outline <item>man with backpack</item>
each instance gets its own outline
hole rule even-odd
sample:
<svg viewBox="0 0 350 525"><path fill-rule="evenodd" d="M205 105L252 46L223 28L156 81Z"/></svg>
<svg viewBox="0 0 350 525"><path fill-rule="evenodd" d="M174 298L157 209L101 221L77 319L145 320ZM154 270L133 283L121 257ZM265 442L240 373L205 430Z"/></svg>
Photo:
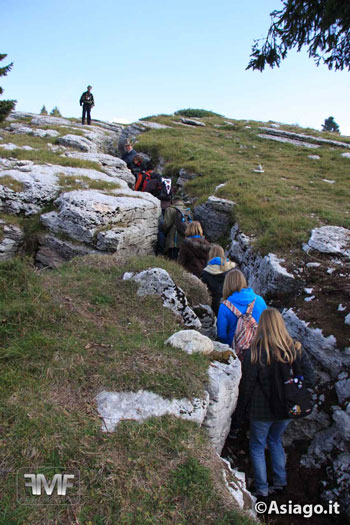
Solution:
<svg viewBox="0 0 350 525"><path fill-rule="evenodd" d="M170 259L176 260L181 246L184 241L186 227L188 223L192 222L192 218L190 210L185 205L180 195L175 195L170 206L165 210L164 221L161 227L166 236L165 243L165 252Z"/></svg>

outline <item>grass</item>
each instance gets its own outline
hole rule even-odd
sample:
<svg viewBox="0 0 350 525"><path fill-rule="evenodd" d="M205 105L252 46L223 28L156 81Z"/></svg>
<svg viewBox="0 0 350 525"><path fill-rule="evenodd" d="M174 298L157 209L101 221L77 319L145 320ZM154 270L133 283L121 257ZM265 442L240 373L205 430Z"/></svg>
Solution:
<svg viewBox="0 0 350 525"><path fill-rule="evenodd" d="M155 160L162 156L166 162L165 173L176 180L180 167L203 175L186 183L186 191L197 199L195 204L203 202L213 193L218 184L227 183L214 195L237 202L236 217L243 231L255 237L256 247L264 253L271 251L284 254L292 249L300 248L302 242L307 241L311 229L317 226L329 224L350 228L350 208L349 159L340 157L342 150L324 146L316 150L266 140L258 137L259 127L267 124L253 121L237 121L216 116L201 118L206 124L205 128L173 125L178 118L171 116L158 116L151 120L168 125L170 129L148 131L139 137L137 148L150 154ZM349 138L298 128L298 132L311 133L316 136L350 142ZM252 171L259 163L263 166L264 174L257 174ZM321 158L317 162L307 157L316 152ZM281 126L281 129L297 130L292 126ZM335 184L326 183L323 179L336 180ZM233 126L224 122L232 122Z"/></svg>
<svg viewBox="0 0 350 525"><path fill-rule="evenodd" d="M210 523L220 524L249 524L250 520L236 511L223 484L219 459L208 442L207 434L194 423L172 417L151 418L140 424L130 421L121 422L114 433L103 434L93 397L101 390L129 390L148 389L168 398L201 396L207 379L208 357L201 355L189 355L179 350L164 346L164 340L180 326L169 310L163 308L160 298L150 297L138 298L136 283L121 280L123 272L133 266L133 262L122 267L114 263L112 256L76 259L54 271L41 273L31 267L29 261L16 259L0 264L0 375L1 437L0 458L3 474L0 478L2 500L1 523L11 524L28 523L44 524L51 519L53 523L103 524ZM16 503L15 474L17 469L36 465L59 465L80 470L81 484L81 500L79 505L23 506Z"/></svg>
<svg viewBox="0 0 350 525"><path fill-rule="evenodd" d="M120 184L116 182L110 182L102 180L95 180L85 176L79 176L78 180L73 177L62 174L59 177L59 184L63 191L71 191L84 188L95 189L107 192L107 193L120 188Z"/></svg>
<svg viewBox="0 0 350 525"><path fill-rule="evenodd" d="M0 177L0 185L10 189L16 192L22 192L24 188L24 187L23 183L8 175L7 175Z"/></svg>

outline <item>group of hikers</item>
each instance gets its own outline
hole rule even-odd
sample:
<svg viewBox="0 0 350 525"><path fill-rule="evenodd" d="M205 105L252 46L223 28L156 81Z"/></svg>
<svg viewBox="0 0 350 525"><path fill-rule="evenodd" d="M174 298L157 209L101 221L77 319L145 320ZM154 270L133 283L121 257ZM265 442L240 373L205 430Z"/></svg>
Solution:
<svg viewBox="0 0 350 525"><path fill-rule="evenodd" d="M217 340L233 348L242 363L242 375L237 406L232 418L230 436L236 438L238 429L249 419L250 425L249 451L254 473L255 493L258 501L266 501L269 496L283 493L287 484L286 469L286 459L282 443L282 435L290 421L306 416L312 411L312 398L308 389L315 384L315 375L310 362L300 343L292 339L288 332L281 314L277 309L268 307L263 298L255 293L248 285L243 273L225 255L223 248L216 244L212 245L205 239L200 222L192 219L191 211L186 206L179 192L172 195L170 180L169 191L161 188L165 180L159 175L146 172L143 159L127 142L123 158L135 175L135 189L152 193L161 200L163 210L159 233L165 236L163 251L168 258L175 260L205 283L212 297L212 308L217 318ZM272 483L268 484L265 451L267 446L269 451L272 470Z"/></svg>
<svg viewBox="0 0 350 525"><path fill-rule="evenodd" d="M212 308L217 318L217 340L233 348L242 363L242 373L237 406L232 418L230 436L235 437L238 430L247 419L250 423L249 451L254 473L255 493L258 501L266 501L269 495L282 493L287 485L286 468L286 459L282 443L282 435L290 421L306 416L312 411L312 398L308 389L315 384L315 375L310 362L300 343L292 339L288 332L281 314L277 309L268 307L263 298L255 293L248 285L243 273L225 255L223 248L217 244L212 245L205 239L200 222L193 220L190 212L179 193L173 193L171 180L147 168L145 156L136 152L128 140L122 157L135 177L135 190L149 192L161 201L162 212L159 231L159 252L174 260L205 283L212 297ZM88 91L83 94L80 101L83 106L83 123L86 115L90 125L90 111L94 104L90 85ZM272 470L272 484L268 485L265 452L267 446L269 451Z"/></svg>

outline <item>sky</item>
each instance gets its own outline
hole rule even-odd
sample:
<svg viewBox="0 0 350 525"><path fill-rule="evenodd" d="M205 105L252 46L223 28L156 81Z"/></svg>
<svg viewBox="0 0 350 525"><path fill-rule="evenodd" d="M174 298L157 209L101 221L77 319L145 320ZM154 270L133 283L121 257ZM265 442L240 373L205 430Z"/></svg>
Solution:
<svg viewBox="0 0 350 525"><path fill-rule="evenodd" d="M141 117L162 113L171 114L178 109L191 107L209 109L234 119L273 121L320 129L326 117L333 116L343 135L350 135L350 75L348 71L336 72L328 70L326 66L317 67L306 51L290 52L279 68L256 71L246 71L254 39L264 38L270 25L270 12L283 6L281 0L133 0L125 2L118 0L0 0L1 25L0 52L8 55L0 66L13 62L13 69L7 76L0 78L0 84L5 90L2 98L17 99L17 110L38 113L44 104L49 111L56 105L65 117L80 116L79 98L88 85L92 84L95 103L92 114L93 118L124 123L132 122Z"/></svg>

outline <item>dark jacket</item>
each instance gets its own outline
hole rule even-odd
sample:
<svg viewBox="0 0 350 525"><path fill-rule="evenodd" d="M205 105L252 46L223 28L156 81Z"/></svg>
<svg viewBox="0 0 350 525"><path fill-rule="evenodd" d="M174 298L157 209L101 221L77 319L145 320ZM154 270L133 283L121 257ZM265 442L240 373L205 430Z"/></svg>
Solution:
<svg viewBox="0 0 350 525"><path fill-rule="evenodd" d="M233 426L238 426L243 419L248 416L252 419L265 420L277 420L271 410L268 399L268 395L271 391L272 366L263 366L258 363L254 364L251 363L251 351L249 348L244 355L242 366L242 376L239 388L239 396L237 406L233 418ZM308 388L314 385L315 381L315 375L306 351L302 350L300 365L303 373L305 386ZM266 353L264 353L263 360L266 364Z"/></svg>
<svg viewBox="0 0 350 525"><path fill-rule="evenodd" d="M90 107L94 106L94 98L91 92L85 91L81 96L80 101L80 105L86 104L87 105L92 106Z"/></svg>
<svg viewBox="0 0 350 525"><path fill-rule="evenodd" d="M220 304L222 297L223 286L226 275L231 270L235 267L235 263L228 260L223 268L218 264L212 264L210 263L216 259L213 259L204 269L201 275L201 279L207 286L212 297L212 309L217 317Z"/></svg>
<svg viewBox="0 0 350 525"><path fill-rule="evenodd" d="M137 153L133 148L130 152L125 152L122 156L122 160L124 160L129 168L133 164L133 160Z"/></svg>
<svg viewBox="0 0 350 525"><path fill-rule="evenodd" d="M185 203L181 200L177 200L172 204L166 208L164 216L164 221L161 227L162 230L166 236L165 245L165 252L172 248L180 248L184 240L184 236L178 232L175 225L176 219L176 207L183 213L187 212L186 211Z"/></svg>
<svg viewBox="0 0 350 525"><path fill-rule="evenodd" d="M195 275L200 278L202 272L208 261L210 247L210 243L203 237L197 238L186 237L180 249L178 257L178 262L184 266L187 271Z"/></svg>

